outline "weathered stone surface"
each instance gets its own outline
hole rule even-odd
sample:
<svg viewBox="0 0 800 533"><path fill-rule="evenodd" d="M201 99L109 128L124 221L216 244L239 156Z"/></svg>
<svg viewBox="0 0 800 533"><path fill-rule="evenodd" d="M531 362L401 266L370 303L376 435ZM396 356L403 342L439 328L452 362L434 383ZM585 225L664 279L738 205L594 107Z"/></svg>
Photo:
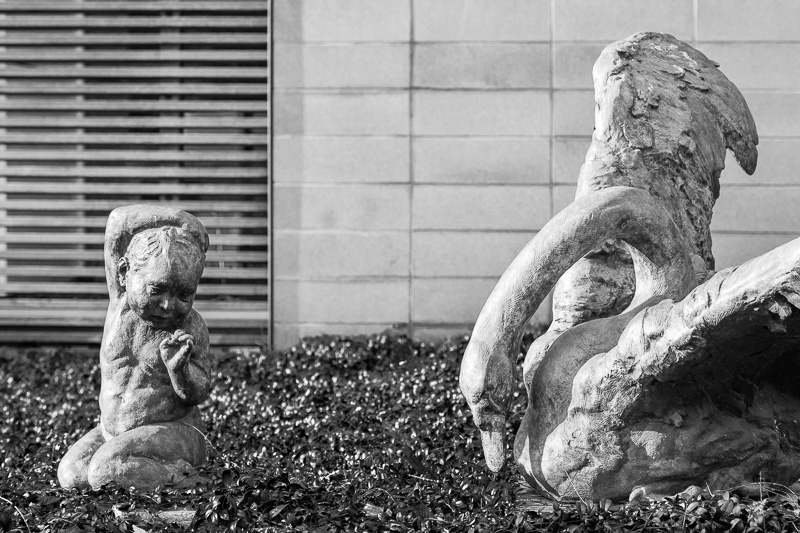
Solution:
<svg viewBox="0 0 800 533"><path fill-rule="evenodd" d="M594 69L598 107L593 142L580 175L576 200L554 218L524 248L502 276L480 314L462 363L461 386L481 432L487 464L496 471L503 465L506 410L515 386L515 362L523 330L534 310L555 284L553 326L529 348L522 373L530 401L514 445L514 458L526 481L547 496L625 497L637 486L652 494L676 493L692 484L720 488L760 479L790 484L800 478L800 424L796 421L800 403L800 368L795 359L800 343L800 238L739 267L714 274L709 225L727 147L748 173L755 169L757 137L753 120L740 93L701 53L667 35L645 33L607 47Z"/></svg>
<svg viewBox="0 0 800 533"><path fill-rule="evenodd" d="M652 33L640 33L605 48L593 69L596 102L595 127L590 147L578 178L577 197L608 187L621 185L640 188L661 199L694 251L703 258L708 269L715 269L709 226L715 201L719 195L719 176L724 167L726 148L730 148L745 171L751 175L756 168L758 135L752 117L740 92L702 53L668 35ZM586 319L614 314L633 296L631 265L620 243L607 243L604 250L593 251L579 262L560 284L575 287L586 285L586 290L559 290L554 306L554 323L576 324ZM595 294L597 286L619 285L605 305L602 301L588 300L586 294ZM607 276L607 263L616 274ZM627 268L617 264L628 261ZM618 248L616 254L608 248Z"/></svg>
<svg viewBox="0 0 800 533"><path fill-rule="evenodd" d="M100 401L101 423L71 447L59 465L58 476L62 487L98 487L113 481L122 486L150 490L160 485L185 485L197 480L193 468L206 461L205 439L200 427L198 406L210 393L212 357L209 350L208 333L204 320L192 307L205 262L208 238L205 228L194 216L182 211L161 206L133 205L116 209L110 214L105 233L105 267L110 300L100 353L101 381Z"/></svg>

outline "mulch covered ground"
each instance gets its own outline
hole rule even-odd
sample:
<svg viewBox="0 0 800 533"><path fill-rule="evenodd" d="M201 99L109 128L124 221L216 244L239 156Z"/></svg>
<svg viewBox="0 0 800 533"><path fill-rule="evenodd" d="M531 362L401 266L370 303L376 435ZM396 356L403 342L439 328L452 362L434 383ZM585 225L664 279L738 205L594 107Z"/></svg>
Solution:
<svg viewBox="0 0 800 533"><path fill-rule="evenodd" d="M111 485L95 491L60 490L55 470L67 447L97 423L100 378L96 354L84 349L0 349L0 531L47 532L105 531L118 532L167 531L488 531L663 531L800 532L797 498L786 489L766 485L751 500L720 491L695 497L631 503L607 501L553 504L534 498L511 466L494 475L486 469L471 416L456 384L465 338L436 344L411 342L407 338L381 335L358 339L324 337L308 340L288 351L270 354L255 350L233 350L220 354L215 390L203 407L210 459L202 472L208 482L193 489L140 493ZM520 390L509 426L509 444L525 406L525 394Z"/></svg>

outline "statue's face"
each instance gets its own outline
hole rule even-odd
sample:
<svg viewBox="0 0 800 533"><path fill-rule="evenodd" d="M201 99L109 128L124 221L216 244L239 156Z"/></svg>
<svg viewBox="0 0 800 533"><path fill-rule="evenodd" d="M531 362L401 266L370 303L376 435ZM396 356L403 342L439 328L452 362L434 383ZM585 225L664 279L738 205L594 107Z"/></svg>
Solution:
<svg viewBox="0 0 800 533"><path fill-rule="evenodd" d="M135 271L127 273L125 287L128 305L143 320L160 329L176 328L181 326L191 310L202 271L191 264L159 254Z"/></svg>

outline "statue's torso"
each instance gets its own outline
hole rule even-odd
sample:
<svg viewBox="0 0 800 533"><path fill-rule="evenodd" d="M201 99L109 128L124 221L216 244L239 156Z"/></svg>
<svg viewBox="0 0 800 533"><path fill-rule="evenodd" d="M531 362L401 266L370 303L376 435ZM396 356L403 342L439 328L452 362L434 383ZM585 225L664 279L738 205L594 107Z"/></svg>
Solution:
<svg viewBox="0 0 800 533"><path fill-rule="evenodd" d="M172 333L157 329L144 322L128 308L124 299L110 306L100 354L100 360L102 381L100 395L101 421L105 430L113 435L144 425L177 420L191 412L194 406L183 402L175 392L166 367L160 357L159 344ZM193 310L183 327L190 335L196 332L198 314Z"/></svg>

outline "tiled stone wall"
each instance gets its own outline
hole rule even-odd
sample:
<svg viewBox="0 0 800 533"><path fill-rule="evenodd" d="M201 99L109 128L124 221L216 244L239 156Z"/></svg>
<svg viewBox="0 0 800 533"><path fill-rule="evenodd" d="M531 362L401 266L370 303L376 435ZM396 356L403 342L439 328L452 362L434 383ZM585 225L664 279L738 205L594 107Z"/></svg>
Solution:
<svg viewBox="0 0 800 533"><path fill-rule="evenodd" d="M720 268L737 263L800 235L800 180L795 171L800 160L800 3L793 0L415 0L274 0L274 131L274 310L276 346L284 346L312 333L369 333L399 324L412 324L416 336L427 337L467 332L498 277L520 249L551 216L572 200L577 174L589 144L593 122L592 65L604 45L641 30L664 31L691 43L721 64L721 68L744 92L761 134L759 170L747 177L730 157L714 219L714 248ZM550 310L544 305L535 320L547 321Z"/></svg>

